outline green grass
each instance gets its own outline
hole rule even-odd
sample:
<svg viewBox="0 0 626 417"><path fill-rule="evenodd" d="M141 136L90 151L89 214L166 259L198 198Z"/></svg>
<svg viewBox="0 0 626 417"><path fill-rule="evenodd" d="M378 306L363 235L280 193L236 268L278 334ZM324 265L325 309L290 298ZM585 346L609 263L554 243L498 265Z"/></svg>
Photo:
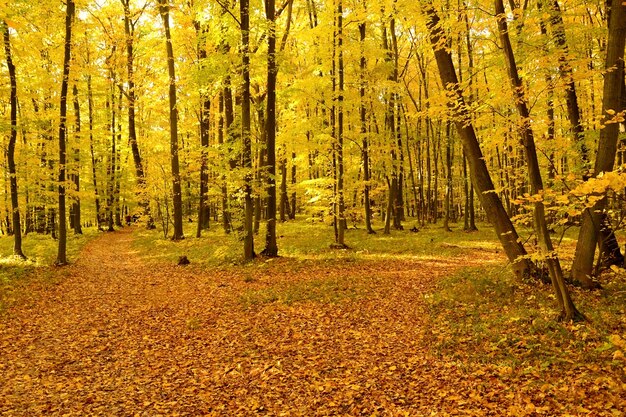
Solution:
<svg viewBox="0 0 626 417"><path fill-rule="evenodd" d="M557 304L552 294L551 286L538 283L522 283L515 281L511 274L497 267L466 268L452 276L446 277L439 283L437 291L427 297L434 329L433 346L440 355L456 357L465 361L488 362L513 367L545 370L551 366L574 361L581 363L610 363L612 354L619 348L610 344L611 335L623 335L626 329L622 318L626 312L626 271L610 272L603 277L604 290L592 292L572 288L572 295L577 306L591 321L582 323L562 323L557 321Z"/></svg>
<svg viewBox="0 0 626 417"><path fill-rule="evenodd" d="M56 259L57 253L58 241L53 239L48 235L40 235L33 232L23 237L23 252L28 257L27 261L16 258L12 255L14 241L12 236L0 236L0 312L6 307L7 300L11 299L15 294L33 275L33 271L38 271L38 278L46 279L47 274L47 267L51 266ZM83 235L74 235L71 231L68 235L67 255L70 262L76 259L80 251L86 243L99 235L95 228L83 228Z"/></svg>
<svg viewBox="0 0 626 417"><path fill-rule="evenodd" d="M382 234L382 223L375 224L377 234L369 235L363 227L347 229L345 240L349 250L330 249L330 244L334 242L333 227L327 223L322 223L299 220L277 224L277 237L280 256L302 260L360 260L388 258L401 259L421 259L446 256L460 256L474 250L479 249L492 251L499 250L499 244L490 226L485 224L479 225L479 231L470 233L462 232L460 224L453 226L453 232L443 232L441 225L428 225L415 233L408 231L414 224L408 220L403 231L392 231L390 235ZM135 236L134 246L145 259L171 263L177 261L179 256L187 255L191 262L212 266L241 263L244 246L238 233L225 234L220 225L213 222L209 231L204 231L201 238L195 238L195 223L185 223L185 240L176 242L163 238L162 231L139 229ZM260 233L254 236L256 253L261 253L265 242L265 225L261 224Z"/></svg>

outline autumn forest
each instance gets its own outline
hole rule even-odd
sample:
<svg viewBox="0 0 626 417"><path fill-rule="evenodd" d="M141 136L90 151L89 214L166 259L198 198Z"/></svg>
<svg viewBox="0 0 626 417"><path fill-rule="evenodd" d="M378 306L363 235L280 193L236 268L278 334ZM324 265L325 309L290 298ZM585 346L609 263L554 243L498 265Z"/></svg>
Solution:
<svg viewBox="0 0 626 417"><path fill-rule="evenodd" d="M626 4L621 0L373 0L75 0L53 1L3 0L0 5L2 39L0 103L3 187L0 203L0 370L10 378L0 382L0 410L9 414L150 415L445 415L465 412L471 415L623 415L626 326L624 321L626 185ZM145 391L124 391L145 384Z"/></svg>

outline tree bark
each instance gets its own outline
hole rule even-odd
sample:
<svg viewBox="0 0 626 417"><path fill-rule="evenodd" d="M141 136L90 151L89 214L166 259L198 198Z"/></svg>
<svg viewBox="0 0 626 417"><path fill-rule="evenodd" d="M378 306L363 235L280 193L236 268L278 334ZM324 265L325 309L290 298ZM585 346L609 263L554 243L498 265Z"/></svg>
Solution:
<svg viewBox="0 0 626 417"><path fill-rule="evenodd" d="M364 178L364 205L366 229L369 234L374 234L375 232L372 227L371 222L372 213L371 212L370 189L370 173L369 150L369 144L367 126L367 116L365 104L365 97L366 81L365 79L367 64L365 53L366 23L362 21L359 25L360 57L360 70L359 75L360 79L359 92L359 101L360 131L362 138L362 154Z"/></svg>
<svg viewBox="0 0 626 417"><path fill-rule="evenodd" d="M244 179L244 209L245 213L244 222L244 260L249 261L255 258L254 248L253 221L254 211L252 195L252 177L251 173L252 167L252 157L250 132L251 122L250 105L251 101L250 92L250 48L249 33L250 29L249 12L249 0L240 0L241 45L242 68L241 103L241 110L242 114L241 118L243 153L243 167L246 171Z"/></svg>
<svg viewBox="0 0 626 417"><path fill-rule="evenodd" d="M344 132L344 111L343 107L344 95L344 73L343 30L343 5L342 0L338 0L337 7L337 38L338 84L337 109L337 182L338 204L338 236L336 244L341 247L346 247L345 242L345 234L346 224L344 194L344 156L343 152Z"/></svg>
<svg viewBox="0 0 626 417"><path fill-rule="evenodd" d="M495 0L495 10L499 33L508 73L514 97L514 102L521 120L522 125L519 129L521 133L521 142L524 147L527 160L529 181L532 194L541 196L543 190L543 184L537 156L534 138L534 133L530 124L531 118L523 88L523 84L518 72L517 66L509 36L509 31L503 1ZM554 250L548 230L543 202L539 200L534 203L534 211L533 215L534 227L540 249L545 259L557 301L561 310L561 318L568 321L584 319L584 317L576 308L567 289L558 256Z"/></svg>
<svg viewBox="0 0 626 417"><path fill-rule="evenodd" d="M74 234L82 234L81 215L80 186L80 149L81 127L80 106L78 98L78 90L76 84L73 85L73 104L75 116L75 135L76 141L74 151L74 170L72 177L76 194L73 199L72 210Z"/></svg>
<svg viewBox="0 0 626 417"><path fill-rule="evenodd" d="M15 150L17 139L17 109L18 105L16 69L12 59L9 27L5 21L1 21L0 26L2 27L6 60L9 73L10 83L10 117L11 129L7 151L7 158L10 180L9 178L10 187L12 216L14 244L13 247L13 254L19 258L26 259L22 249L22 239L20 213L19 205L17 176L15 160Z"/></svg>
<svg viewBox="0 0 626 417"><path fill-rule="evenodd" d="M178 113L176 91L175 61L170 30L169 13L170 6L167 0L159 0L159 11L162 18L165 34L167 57L167 63L169 79L169 111L170 133L170 148L173 200L173 227L174 225L172 240L176 241L184 239L182 205L182 195L179 158L178 131Z"/></svg>
<svg viewBox="0 0 626 417"><path fill-rule="evenodd" d="M449 104L451 111L454 116L454 122L463 144L463 147L469 163L472 182L479 193L479 197L488 217L493 223L495 231L507 256L513 267L513 271L517 277L525 277L534 274L535 268L531 261L526 257L527 253L520 241L517 233L495 191L494 186L486 166L466 104L459 86L451 54L445 47L446 41L444 32L439 24L440 20L433 6L426 2L422 2L422 9L427 18L427 25L439 72L442 83L454 98Z"/></svg>
<svg viewBox="0 0 626 417"><path fill-rule="evenodd" d="M89 135L89 147L91 159L92 181L94 189L95 199L96 217L97 229L102 230L103 221L102 217L100 196L97 179L97 171L95 154L93 133L94 129L94 116L93 109L94 105L93 101L92 78L88 73L87 78L88 111ZM90 65L90 58L89 49L87 46L87 65Z"/></svg>
<svg viewBox="0 0 626 417"><path fill-rule="evenodd" d="M612 0L607 42L605 67L607 71L604 77L602 111L603 117L594 169L593 176L613 170L619 132L619 124L611 121L613 116L606 111L620 112L621 106L621 96L626 93L622 91L624 68L624 51L626 43L626 4L621 0ZM607 203L606 195L592 207L583 211L582 224L579 233L571 274L572 281L580 283L584 288L592 289L599 286L592 278L592 271L596 245L601 227L603 213Z"/></svg>
<svg viewBox="0 0 626 417"><path fill-rule="evenodd" d="M208 93L201 92L200 96L201 100L200 109L200 142L201 147L200 168L200 184L198 210L198 220L196 233L196 237L201 237L202 230L208 229L209 225L210 215L207 198L209 176L207 160L207 153L209 144L210 114L211 102ZM198 21L194 21L198 46L198 64L201 68L208 56L206 46L206 39L208 28L204 26Z"/></svg>
<svg viewBox="0 0 626 417"><path fill-rule="evenodd" d="M150 211L150 204L147 194L145 173L142 159L137 140L135 111L136 103L136 97L134 73L134 35L135 21L131 20L130 8L129 6L130 0L121 0L124 10L124 21L126 41L127 61L127 79L128 86L126 95L128 103L128 132L135 170L135 175L137 180L138 192L140 199L139 204L146 219L146 225L148 229L155 229L154 221Z"/></svg>
<svg viewBox="0 0 626 417"><path fill-rule="evenodd" d="M64 55L60 102L59 144L59 159L58 210L59 218L58 251L55 265L60 266L67 265L67 234L66 211L66 192L65 188L66 174L66 165L67 101L69 77L71 61L72 29L75 11L75 5L73 0L67 0L65 24L65 32Z"/></svg>
<svg viewBox="0 0 626 417"><path fill-rule="evenodd" d="M266 129L265 136L266 142L267 174L266 178L267 182L267 213L266 226L265 247L262 252L263 256L274 257L278 256L278 249L276 237L277 192L276 185L276 86L277 76L276 53L276 33L275 10L275 0L265 0L266 17L269 24L267 38L268 42L267 61L267 105L265 125ZM281 203L281 221L284 216L284 208Z"/></svg>

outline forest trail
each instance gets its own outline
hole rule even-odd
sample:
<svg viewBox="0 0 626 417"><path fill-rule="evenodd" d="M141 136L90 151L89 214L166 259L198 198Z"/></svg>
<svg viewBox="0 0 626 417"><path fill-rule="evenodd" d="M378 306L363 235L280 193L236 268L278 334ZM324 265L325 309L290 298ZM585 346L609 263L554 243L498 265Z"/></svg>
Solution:
<svg viewBox="0 0 626 417"><path fill-rule="evenodd" d="M0 318L0 414L7 416L64 415L140 416L259 415L446 415L452 413L505 415L524 406L513 376L448 357L433 348L433 339L444 337L429 318L425 297L443 274L450 274L471 258L444 260L348 262L320 263L279 259L249 267L226 267L203 271L193 265L186 267L149 263L133 251L131 231L104 234L87 245L74 265L50 270L52 283L33 285L29 292ZM485 252L472 262L485 260Z"/></svg>

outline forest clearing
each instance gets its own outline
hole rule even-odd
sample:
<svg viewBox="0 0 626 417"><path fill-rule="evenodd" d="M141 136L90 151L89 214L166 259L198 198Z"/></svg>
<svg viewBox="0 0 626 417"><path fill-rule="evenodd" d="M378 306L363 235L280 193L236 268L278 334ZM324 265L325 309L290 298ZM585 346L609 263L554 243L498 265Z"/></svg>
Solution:
<svg viewBox="0 0 626 417"><path fill-rule="evenodd" d="M574 290L575 300L592 321L584 323L558 323L548 285L515 282L491 235L484 232L443 234L439 228L372 238L362 229L347 232L359 249L337 252L320 243L332 236L332 227L298 223L285 224L281 246L289 253L285 257L260 259L251 264L236 263L237 239L224 239L221 231L185 241L185 247L135 227L92 237L68 268L43 267L9 291L4 287L0 328L0 414L8 416L43 415L216 415L370 416L473 415L622 415L625 408L624 316L626 273L603 275L604 291ZM177 256L186 253L192 264L177 267ZM209 253L223 260L219 262L197 262ZM563 245L573 249L573 239L565 238Z"/></svg>
<svg viewBox="0 0 626 417"><path fill-rule="evenodd" d="M0 136L3 197L0 201L0 413L17 416L32 415L624 415L626 408L625 222L626 216L626 1L620 0L219 0L0 0Z"/></svg>

